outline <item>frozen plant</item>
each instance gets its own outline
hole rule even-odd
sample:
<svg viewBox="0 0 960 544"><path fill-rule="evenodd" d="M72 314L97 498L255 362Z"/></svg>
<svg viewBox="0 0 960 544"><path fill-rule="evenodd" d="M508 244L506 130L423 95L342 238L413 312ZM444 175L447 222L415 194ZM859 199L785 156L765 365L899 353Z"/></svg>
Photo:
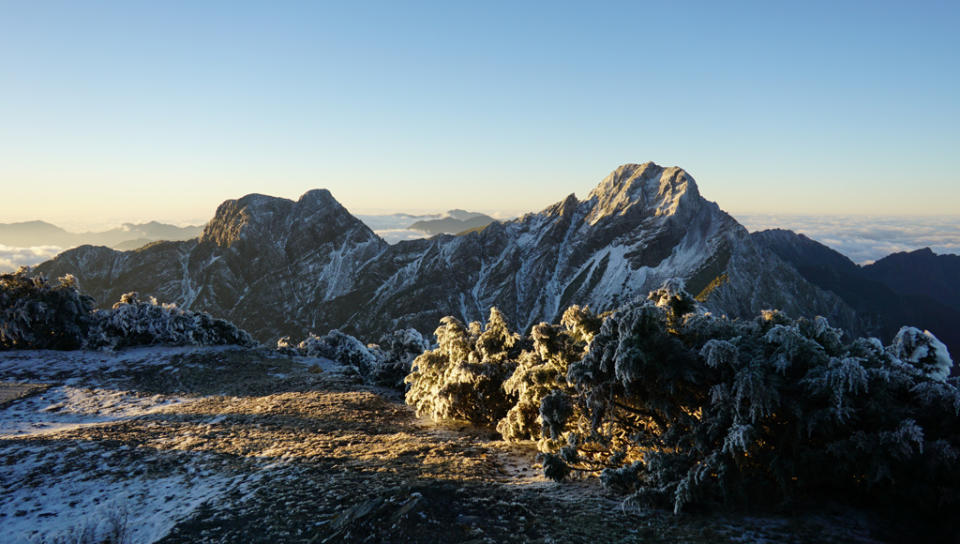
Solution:
<svg viewBox="0 0 960 544"><path fill-rule="evenodd" d="M174 304L162 304L152 297L145 301L141 300L136 292L125 293L111 309L98 311L93 314L96 324L90 344L103 345L115 348L143 345L236 345L252 347L257 344L249 334L227 321L214 318L206 313L180 309Z"/></svg>
<svg viewBox="0 0 960 544"><path fill-rule="evenodd" d="M94 307L94 299L78 292L76 279L70 274L60 278L57 283L51 283L43 275L30 277L28 268L23 267L14 273L0 275L0 349L58 349L63 350L78 349L85 346L93 323L91 313Z"/></svg>
<svg viewBox="0 0 960 544"><path fill-rule="evenodd" d="M403 390L404 380L411 368L412 361L431 347L417 329L407 328L382 335L375 346L367 346L377 355L377 360L372 369L369 378L372 383Z"/></svg>
<svg viewBox="0 0 960 544"><path fill-rule="evenodd" d="M366 377L370 375L373 370L379 363L378 354L373 351L356 338L335 329L322 336L318 336L312 333L297 345L298 352L302 355L313 357L322 357L355 367L359 374Z"/></svg>
<svg viewBox="0 0 960 544"><path fill-rule="evenodd" d="M515 396L506 392L502 386L518 365L516 360L521 351L520 335L510 332L503 314L493 307L485 327L476 322L466 326L454 317L445 317L436 331L437 347L422 354L413 361L411 371L406 380L410 387L406 394L406 402L415 408L418 415L426 415L436 420L453 419L464 420L483 426L495 426L515 401Z"/></svg>

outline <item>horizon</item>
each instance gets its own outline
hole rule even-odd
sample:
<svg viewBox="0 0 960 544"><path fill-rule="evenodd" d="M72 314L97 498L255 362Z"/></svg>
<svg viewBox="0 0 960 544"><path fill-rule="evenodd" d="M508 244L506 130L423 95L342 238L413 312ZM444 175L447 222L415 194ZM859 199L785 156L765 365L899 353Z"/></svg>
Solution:
<svg viewBox="0 0 960 544"><path fill-rule="evenodd" d="M0 62L5 67L0 94L0 173L6 196L0 203L0 223L46 217L56 224L100 224L162 220L176 224L205 221L221 201L254 192L293 198L311 188L326 187L353 213L463 208L507 215L542 209L568 193L584 194L618 164L651 160L684 168L697 180L706 197L733 213L908 215L951 215L959 209L960 74L950 68L960 47L960 7L952 4L841 6L823 3L794 6L694 4L667 6L615 3L585 8L558 3L550 10L502 4L475 6L370 4L362 6L303 4L267 7L236 3L84 6L53 2L9 5L0 28Z"/></svg>
<svg viewBox="0 0 960 544"><path fill-rule="evenodd" d="M947 254L960 255L960 214L924 215L894 214L802 214L747 213L730 211L718 203L722 209L750 232L776 228L785 229L800 233L840 253L859 265L867 265L891 254L929 248L939 255ZM69 247L54 245L32 246L8 246L0 243L0 272L14 271L21 265L32 266L52 258ZM451 210L404 210L396 209L391 212L367 213L348 211L366 224L377 234L392 244L402 240L429 236L425 233L414 233L406 229L410 221L377 227L371 218L403 214L418 215L441 215ZM142 224L152 222L203 228L214 215L212 211L208 219L191 223L175 223L161 219L144 218L136 223L132 221L94 225L76 228L42 218L32 220L50 223L74 233L96 233L119 227L126 223ZM528 213L537 213L543 209L529 210L509 216L497 211L471 209L464 206L465 211L486 213L501 222L517 219ZM563 200L562 196L558 195L552 205Z"/></svg>
<svg viewBox="0 0 960 544"><path fill-rule="evenodd" d="M237 200L252 194L297 201L303 194L313 190L330 190L325 187L312 187L295 196L281 195L260 191L225 197L210 209L210 213L204 218L196 217L192 219L171 219L174 215L156 217L139 215L135 216L126 215L90 222L79 220L76 216L63 218L55 215L28 216L25 212L22 219L6 220L0 219L0 224L44 222L74 233L96 232L121 227L128 224L137 225L153 222L181 227L201 227L214 217L217 207L228 200ZM774 212L743 210L727 207L722 203L703 194L702 186L698 180L697 185L704 198L719 205L721 209L735 218L746 217L769 224L768 228L790 228L775 226L777 220L806 220L812 218L857 219L891 219L898 218L924 220L960 218L960 209L951 213L916 213L826 212ZM457 209L488 215L499 221L507 221L521 217L528 213L537 213L563 200L564 195L556 194L554 199L535 209L479 208L464 204L440 208L367 207L354 210L344 204L331 190L331 195L354 216L384 216L405 214L422 216L429 215L440 215ZM570 193L582 201L604 178L599 178L596 183L587 189ZM665 168L676 165L664 165L650 161ZM626 164L643 164L639 163L621 163Z"/></svg>

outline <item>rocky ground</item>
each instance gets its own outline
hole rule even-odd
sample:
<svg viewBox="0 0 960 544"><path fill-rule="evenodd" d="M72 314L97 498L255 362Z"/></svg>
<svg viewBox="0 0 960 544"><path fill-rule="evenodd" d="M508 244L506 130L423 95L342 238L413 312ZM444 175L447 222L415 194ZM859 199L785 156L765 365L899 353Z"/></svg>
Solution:
<svg viewBox="0 0 960 544"><path fill-rule="evenodd" d="M594 480L558 484L544 480L533 467L536 454L529 445L506 444L487 432L460 426L439 426L415 417L396 392L365 386L353 370L327 360L286 357L270 351L221 348L146 348L117 352L8 352L0 355L0 381L41 385L0 406L0 522L7 542L93 542L108 541L180 543L209 542L689 542L879 542L876 519L844 509L824 507L799 515L684 514L624 508L616 497L605 495Z"/></svg>

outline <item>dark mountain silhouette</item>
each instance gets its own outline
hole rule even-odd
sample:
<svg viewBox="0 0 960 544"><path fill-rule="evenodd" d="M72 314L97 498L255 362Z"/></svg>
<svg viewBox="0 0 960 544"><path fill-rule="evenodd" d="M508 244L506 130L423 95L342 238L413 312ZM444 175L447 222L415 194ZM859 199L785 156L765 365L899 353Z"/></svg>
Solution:
<svg viewBox="0 0 960 544"><path fill-rule="evenodd" d="M859 321L858 327L863 333L879 337L883 342L889 342L902 325L909 325L929 330L945 343L954 358L960 351L960 305L956 302L957 284L960 274L956 269L960 257L953 255L936 255L928 249L905 253L897 253L862 268L834 250L803 235L787 230L775 229L752 233L757 244L768 249L793 265L805 279L823 289L834 293L856 310Z"/></svg>
<svg viewBox="0 0 960 544"><path fill-rule="evenodd" d="M960 311L960 255L945 254L937 255L929 247L914 251L894 253L862 268L869 277L886 285L897 292L906 295L925 295Z"/></svg>

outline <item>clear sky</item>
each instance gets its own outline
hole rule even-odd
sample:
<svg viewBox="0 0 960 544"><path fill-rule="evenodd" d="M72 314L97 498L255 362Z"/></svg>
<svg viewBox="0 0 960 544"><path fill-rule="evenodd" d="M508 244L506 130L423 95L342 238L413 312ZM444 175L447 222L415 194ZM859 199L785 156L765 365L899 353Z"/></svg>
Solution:
<svg viewBox="0 0 960 544"><path fill-rule="evenodd" d="M204 221L220 201L256 192L295 198L309 188L326 187L353 212L441 210L456 207L506 214L538 210L572 192L582 197L619 163L651 161L685 167L697 180L704 195L732 212L960 214L960 2L654 2L435 2L2 2L0 15L0 222L41 218L70 225L95 225L135 220Z"/></svg>

